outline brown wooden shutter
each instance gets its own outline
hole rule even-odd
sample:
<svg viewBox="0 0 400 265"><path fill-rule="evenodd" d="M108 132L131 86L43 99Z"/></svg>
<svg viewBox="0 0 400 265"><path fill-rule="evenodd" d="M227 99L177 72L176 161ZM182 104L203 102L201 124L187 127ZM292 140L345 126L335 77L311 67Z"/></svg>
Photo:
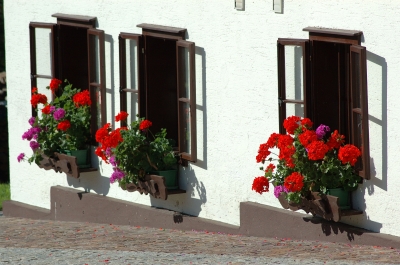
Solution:
<svg viewBox="0 0 400 265"><path fill-rule="evenodd" d="M178 106L178 149L183 159L194 162L196 162L197 158L196 114L196 91L195 84L196 86L195 77L195 43L187 41L180 40L176 42L177 70L177 84Z"/></svg>
<svg viewBox="0 0 400 265"><path fill-rule="evenodd" d="M105 78L105 42L104 31L95 29L87 29L88 45L88 58L89 80L89 89L92 102L91 109L91 133L93 138L93 142L95 143L94 138L96 132L99 127L103 126L106 122L106 101Z"/></svg>
<svg viewBox="0 0 400 265"><path fill-rule="evenodd" d="M279 119L279 123L280 133L285 134L285 130L283 126L283 121L289 116L293 115L307 117L307 101L306 97L307 91L307 68L309 60L309 47L308 49L309 41L306 39L278 39L277 43L278 63L278 97ZM286 53L291 47L293 50L293 58L287 58ZM286 64L293 61L293 65L290 65L290 69L286 69ZM290 89L288 84L291 80L294 87ZM299 84L299 80L302 80L302 84ZM290 79L288 72L291 71ZM298 74L301 69L302 73Z"/></svg>
<svg viewBox="0 0 400 265"><path fill-rule="evenodd" d="M32 22L29 24L30 38L30 52L31 74L31 90L33 87L37 87L38 83L38 79L50 79L55 78L55 72L56 52L57 24L48 23L44 23ZM36 52L37 42L36 29L49 29L50 35L50 46L51 50L50 53L51 57L50 68L48 73L39 73L37 65L37 56ZM37 114L34 108L32 108L32 115L35 116ZM53 100L53 94L52 97Z"/></svg>
<svg viewBox="0 0 400 265"><path fill-rule="evenodd" d="M350 68L351 106L351 127L352 134L350 140L351 143L361 149L362 157L355 166L356 170L360 176L366 179L370 179L370 165L369 142L368 106L367 79L366 52L366 48L358 45L350 45Z"/></svg>
<svg viewBox="0 0 400 265"><path fill-rule="evenodd" d="M142 40L143 36L138 34L124 33L120 33L119 38L119 54L120 76L120 111L128 111L127 101L128 101L128 93L136 94L137 106L138 113L132 113L132 111L129 113L131 117L130 119L131 121L135 120L135 115L141 115L140 110L140 90L142 79L141 81L140 75L141 61L143 49ZM128 40L135 42L136 46L136 53L132 54L132 47L130 47L131 51L127 51L126 42ZM133 66L129 67L130 71L131 72L127 73L128 69L127 64L127 56L130 60L130 63L136 62L136 68L132 70ZM122 121L120 126L126 126L128 122ZM127 84L128 76L129 75L132 84ZM136 80L135 84L133 84L132 80ZM131 102L132 106L134 104Z"/></svg>

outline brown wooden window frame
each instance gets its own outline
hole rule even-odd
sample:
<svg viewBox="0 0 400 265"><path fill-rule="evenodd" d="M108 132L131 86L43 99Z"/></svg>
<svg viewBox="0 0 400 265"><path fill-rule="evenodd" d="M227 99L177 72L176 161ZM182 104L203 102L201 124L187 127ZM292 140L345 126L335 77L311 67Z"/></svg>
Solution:
<svg viewBox="0 0 400 265"><path fill-rule="evenodd" d="M314 111L311 92L314 87L313 70L313 41L327 42L350 45L349 52L347 56L347 69L349 80L346 80L347 84L347 92L349 99L347 107L349 111L348 117L343 118L348 120L350 135L346 135L348 142L357 146L362 152L361 162L356 164L356 170L359 175L366 179L370 179L369 129L368 120L368 102L367 81L366 48L360 45L362 32L358 31L329 29L309 27L302 30L309 32L309 39L297 39L279 38L277 42L278 64L278 97L279 123L280 133L287 133L282 125L283 121L286 117L286 108L287 104L304 104L304 116L308 117L312 116L312 111ZM285 55L285 45L302 47L303 63L302 67L303 73L303 100L298 100L286 98ZM355 134L358 130L361 135ZM339 112L338 115L343 115Z"/></svg>
<svg viewBox="0 0 400 265"><path fill-rule="evenodd" d="M49 79L56 78L60 79L57 69L58 60L62 52L59 47L59 33L60 25L72 26L87 29L87 42L88 56L87 60L88 66L88 87L93 104L91 108L91 124L92 144L96 146L95 135L99 125L97 122L97 113L98 111L95 102L97 102L96 91L98 89L100 93L100 109L101 117L100 126L103 126L106 122L106 100L105 77L105 44L104 31L95 29L96 17L55 13L52 16L57 18L57 23L52 23L30 22L29 26L30 36L30 49L31 75L31 87L37 87L37 79L42 78ZM36 37L36 28L47 28L51 30L51 55L52 59L51 64L51 75L44 75L37 72ZM95 76L94 57L96 52L93 48L93 35L99 38L99 82L95 82ZM37 115L36 111L32 107L32 115L35 116Z"/></svg>
<svg viewBox="0 0 400 265"><path fill-rule="evenodd" d="M151 108L146 102L147 85L146 82L146 53L144 44L146 36L168 39L176 42L176 49L177 97L176 102L178 110L177 116L178 126L178 144L177 148L181 158L185 161L197 162L197 144L196 121L196 93L195 70L195 43L184 40L186 29L149 24L143 24L136 25L142 29L142 34L137 34L121 32L119 36L120 82L120 105L121 111L127 111L127 93L134 93L138 94L139 108L139 116L146 116L147 108ZM136 40L138 47L136 56L138 61L138 88L131 88L127 87L126 59L126 39L131 39ZM181 78L180 73L182 73L185 67L189 67L189 90L190 96L186 95L182 92L183 86L179 81ZM179 48L183 48L187 49L189 56L189 66L184 65L179 57ZM182 109L181 104L189 104L189 117L188 121L180 116ZM186 127L190 127L190 151L185 150L189 143L186 142ZM122 126L127 124L121 124Z"/></svg>

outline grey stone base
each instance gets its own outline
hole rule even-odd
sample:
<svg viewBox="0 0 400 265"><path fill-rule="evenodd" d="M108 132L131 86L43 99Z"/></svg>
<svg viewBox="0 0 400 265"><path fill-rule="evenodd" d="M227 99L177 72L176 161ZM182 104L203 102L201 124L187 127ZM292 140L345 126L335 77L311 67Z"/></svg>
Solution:
<svg viewBox="0 0 400 265"><path fill-rule="evenodd" d="M316 240L332 242L338 242L400 248L400 238L380 233L373 232L341 223L330 222L323 219L290 211L250 202L241 202L240 207L240 227L206 219L187 215L168 210L138 204L115 199L95 194L87 193L75 189L58 186L51 187L51 209L49 210L14 201L3 201L3 216L64 221L103 223L119 225L145 226L149 227L160 228L217 232L229 234L239 234L251 236L287 238L302 240Z"/></svg>

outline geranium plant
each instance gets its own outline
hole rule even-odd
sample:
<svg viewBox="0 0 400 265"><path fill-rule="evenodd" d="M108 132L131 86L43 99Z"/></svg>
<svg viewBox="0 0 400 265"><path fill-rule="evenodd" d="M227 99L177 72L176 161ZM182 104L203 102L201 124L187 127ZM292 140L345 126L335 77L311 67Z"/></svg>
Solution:
<svg viewBox="0 0 400 265"><path fill-rule="evenodd" d="M360 178L354 170L354 166L358 158L361 154L360 150L355 146L350 144L344 144L344 136L339 134L337 130L332 132L328 126L324 125L320 125L316 130L312 130L313 123L310 119L291 116L284 121L283 125L287 132L285 135L275 133L271 134L267 142L260 145L256 158L256 162L264 165L260 169L264 172L263 176L256 177L253 182L252 189L261 194L265 192L269 191L269 183L272 182L275 187L274 192L275 198L283 194L289 202L299 202L302 197L307 197L310 191L315 191L326 194L327 189L340 187L347 191L352 191L357 189ZM267 161L267 167L264 166Z"/></svg>
<svg viewBox="0 0 400 265"><path fill-rule="evenodd" d="M113 173L110 179L110 183L118 182L122 188L129 183L137 184L139 180L143 180L146 174L148 174L152 171L157 171L173 169L177 168L177 159L173 150L173 141L166 138L167 134L166 129L162 129L154 135L150 129L152 122L143 118L138 118L138 120L133 122L127 127L123 127L112 130L109 122L96 132L96 141L100 143L99 147L94 152L107 163L111 163L113 167ZM120 112L116 117L116 122L126 120L129 114L125 112Z"/></svg>
<svg viewBox="0 0 400 265"><path fill-rule="evenodd" d="M32 126L22 136L22 140L28 140L33 151L33 155L27 159L29 163L35 162L38 164L41 159L43 154L50 157L56 152L61 152L64 150L79 150L87 148L90 140L90 121L91 117L90 110L91 100L88 90L81 91L80 89L75 88L66 80L64 81L66 85L62 88L62 81L57 79L52 79L50 85L45 88L52 90L53 95L57 92L60 96L49 102L46 95L38 93L38 89L33 87L32 91L31 104L38 114L34 117L31 117L28 122ZM21 153L18 157L18 161L24 160L25 154Z"/></svg>

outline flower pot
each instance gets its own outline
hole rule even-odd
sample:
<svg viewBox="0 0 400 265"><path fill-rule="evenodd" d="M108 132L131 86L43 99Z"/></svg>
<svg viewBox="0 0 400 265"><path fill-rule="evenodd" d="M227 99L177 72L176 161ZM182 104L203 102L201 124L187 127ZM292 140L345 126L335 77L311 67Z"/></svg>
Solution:
<svg viewBox="0 0 400 265"><path fill-rule="evenodd" d="M350 192L346 191L342 188L334 188L332 189L327 189L327 195L329 195L334 196L339 198L339 208L343 210L346 209L350 209Z"/></svg>
<svg viewBox="0 0 400 265"><path fill-rule="evenodd" d="M178 177L177 179L178 174L178 170L176 169L172 170L154 171L153 171L149 173L154 175L163 176L165 179L165 184L166 188L170 190L173 189L178 189Z"/></svg>
<svg viewBox="0 0 400 265"><path fill-rule="evenodd" d="M85 149L81 150L64 150L61 152L67 155L72 156L77 158L77 164L79 168L88 168L90 167L90 163L88 161L88 149Z"/></svg>

